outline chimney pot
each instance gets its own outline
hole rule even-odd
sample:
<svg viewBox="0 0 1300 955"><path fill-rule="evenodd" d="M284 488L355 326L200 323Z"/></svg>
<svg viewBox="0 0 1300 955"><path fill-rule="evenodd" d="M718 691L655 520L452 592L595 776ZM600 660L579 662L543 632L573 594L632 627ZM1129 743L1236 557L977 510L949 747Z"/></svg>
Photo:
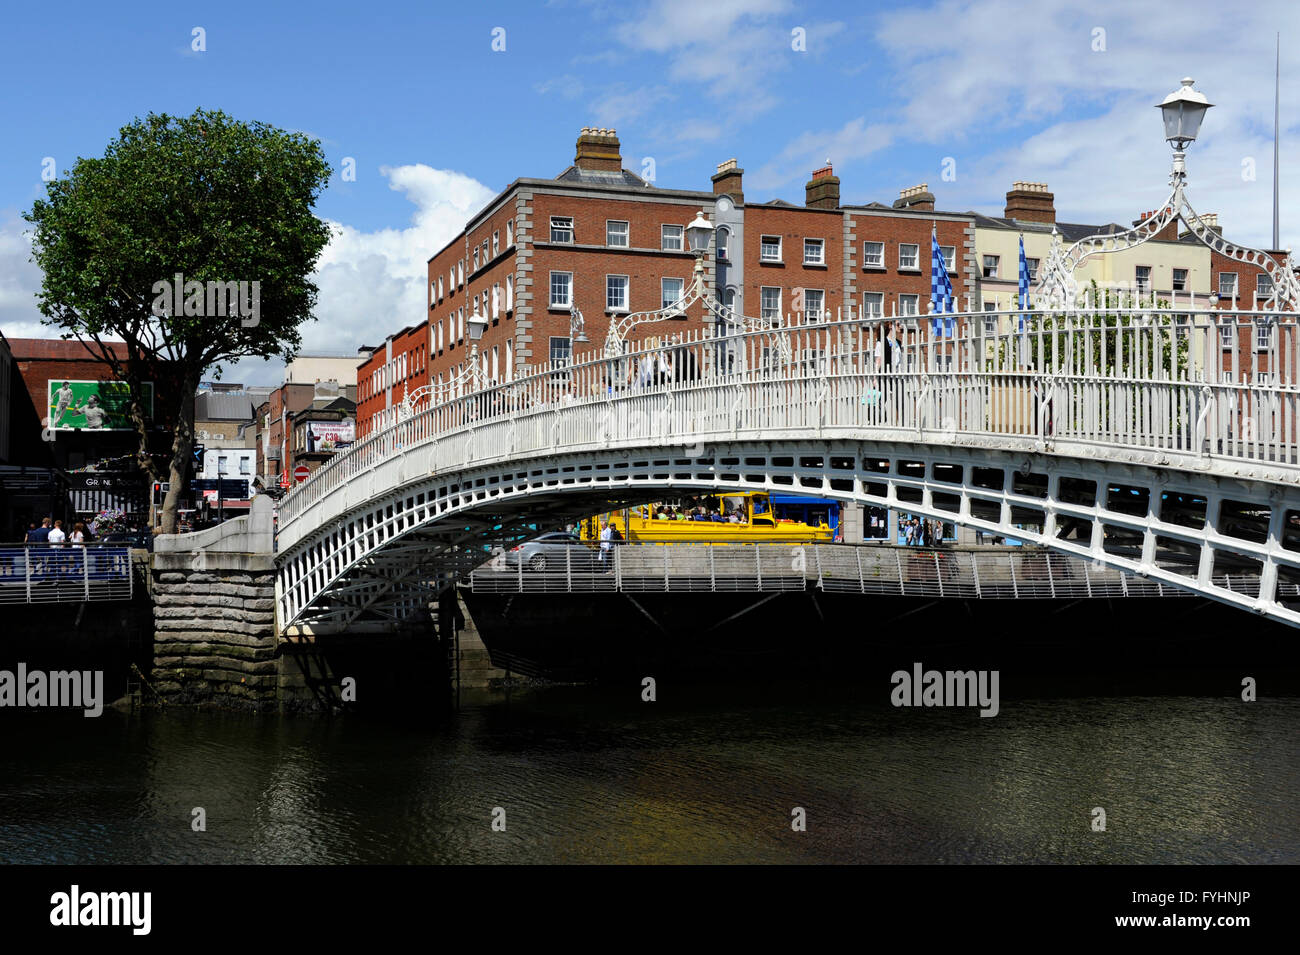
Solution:
<svg viewBox="0 0 1300 955"><path fill-rule="evenodd" d="M589 127L583 127L577 141L574 165L581 169L619 172L622 168L622 162L619 142L612 129Z"/></svg>
<svg viewBox="0 0 1300 955"><path fill-rule="evenodd" d="M1006 195L1005 218L1053 224L1057 220L1054 205L1054 195L1050 192L1046 183L1016 181Z"/></svg>
<svg viewBox="0 0 1300 955"><path fill-rule="evenodd" d="M712 176L713 190L716 195L729 194L739 203L744 203L742 187L743 170L737 166L737 159L733 157L717 165L717 172Z"/></svg>

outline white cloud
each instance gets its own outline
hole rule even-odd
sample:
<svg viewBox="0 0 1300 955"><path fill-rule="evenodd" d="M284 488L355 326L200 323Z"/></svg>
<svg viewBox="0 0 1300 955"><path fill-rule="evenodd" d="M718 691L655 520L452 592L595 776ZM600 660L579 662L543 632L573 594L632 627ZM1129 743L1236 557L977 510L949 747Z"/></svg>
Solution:
<svg viewBox="0 0 1300 955"><path fill-rule="evenodd" d="M458 234L466 220L496 195L479 181L458 172L418 164L380 168L391 188L404 194L414 207L409 226L366 232L342 223L330 222L336 233L323 252L314 277L319 289L316 311L317 320L303 325L303 353L354 354L360 344L378 344L385 335L423 319L427 306L425 286L428 258ZM23 232L26 223L13 216L0 221L0 328L10 337L54 337L53 329L41 325L34 295L41 283L40 269L28 260L31 246ZM229 365L222 376L228 381L276 385L282 378L281 362L248 359Z"/></svg>
<svg viewBox="0 0 1300 955"><path fill-rule="evenodd" d="M336 234L321 255L315 277L319 290L316 313L319 320L303 325L303 353L354 354L361 344L378 345L387 334L423 320L427 309L427 260L460 232L466 221L496 195L490 188L462 173L418 164L380 168L392 189L403 193L416 206L409 227L364 232L342 223L331 222ZM243 361L227 370L226 380L278 384L282 365L273 362Z"/></svg>
<svg viewBox="0 0 1300 955"><path fill-rule="evenodd" d="M41 272L35 263L30 261L31 243L25 232L29 224L10 211L0 221L0 328L8 338L54 337L54 330L42 325L35 295L41 284Z"/></svg>

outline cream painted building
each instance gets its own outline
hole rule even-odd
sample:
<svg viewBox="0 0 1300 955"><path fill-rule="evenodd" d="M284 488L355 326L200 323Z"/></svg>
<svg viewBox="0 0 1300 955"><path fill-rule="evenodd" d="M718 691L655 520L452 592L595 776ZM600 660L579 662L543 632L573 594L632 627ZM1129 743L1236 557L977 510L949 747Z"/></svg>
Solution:
<svg viewBox="0 0 1300 955"><path fill-rule="evenodd" d="M1124 232L1130 227L1114 223L1091 225L1056 221L1053 196L1042 183L1016 182L1008 193L1004 218L975 215L975 241L978 308L988 311L1015 308L1018 290L1019 240L1023 236L1032 289L1037 282L1036 269L1046 262L1052 242L1053 229L1060 233L1064 249L1085 236ZM1178 222L1164 228L1161 235L1132 249L1090 256L1074 274L1081 288L1095 281L1100 288L1147 294L1175 303L1209 307L1208 296L1212 287L1210 250L1194 238L1178 239ZM1144 213L1134 224L1152 214Z"/></svg>
<svg viewBox="0 0 1300 955"><path fill-rule="evenodd" d="M355 386L357 382L357 356L300 355L291 362L286 365L284 384L314 384L318 382L336 382L341 386Z"/></svg>

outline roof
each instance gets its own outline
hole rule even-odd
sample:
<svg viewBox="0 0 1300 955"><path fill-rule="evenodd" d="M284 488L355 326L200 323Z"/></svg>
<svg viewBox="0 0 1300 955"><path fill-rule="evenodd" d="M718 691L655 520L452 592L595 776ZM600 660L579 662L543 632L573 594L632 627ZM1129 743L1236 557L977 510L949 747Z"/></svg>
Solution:
<svg viewBox="0 0 1300 955"><path fill-rule="evenodd" d="M1115 223L1110 223L1102 225L1059 222L1048 223L1011 218L986 216L978 213L972 213L977 227L1001 229L1013 231L1050 234L1054 229L1060 233L1063 241L1074 242L1091 235L1111 235L1128 231L1128 227Z"/></svg>
<svg viewBox="0 0 1300 955"><path fill-rule="evenodd" d="M194 414L197 421L248 421L254 417L255 407L252 395L239 393L204 392L195 396Z"/></svg>
<svg viewBox="0 0 1300 955"><path fill-rule="evenodd" d="M647 188L652 188L650 183L625 168L616 171L584 169L571 165L556 177L556 181L577 182L594 185L600 185L629 186Z"/></svg>
<svg viewBox="0 0 1300 955"><path fill-rule="evenodd" d="M78 340L14 338L9 338L8 343L15 360L56 360L79 361L103 361L98 352L89 349ZM106 342L105 346L122 360L128 357L126 343Z"/></svg>

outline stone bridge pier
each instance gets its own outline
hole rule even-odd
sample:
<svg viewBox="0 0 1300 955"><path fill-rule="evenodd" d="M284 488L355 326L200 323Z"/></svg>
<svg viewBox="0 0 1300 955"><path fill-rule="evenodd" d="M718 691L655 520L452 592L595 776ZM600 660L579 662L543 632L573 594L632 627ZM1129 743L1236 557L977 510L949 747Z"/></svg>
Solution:
<svg viewBox="0 0 1300 955"><path fill-rule="evenodd" d="M287 636L278 631L275 609L275 565L273 509L270 499L257 497L248 514L200 532L158 536L153 557L154 651L151 684L165 703L232 707L265 712L328 711L339 709L388 709L416 705L440 709L449 698L448 652L430 619L407 621L399 626L359 622L344 633L314 633L297 627Z"/></svg>

